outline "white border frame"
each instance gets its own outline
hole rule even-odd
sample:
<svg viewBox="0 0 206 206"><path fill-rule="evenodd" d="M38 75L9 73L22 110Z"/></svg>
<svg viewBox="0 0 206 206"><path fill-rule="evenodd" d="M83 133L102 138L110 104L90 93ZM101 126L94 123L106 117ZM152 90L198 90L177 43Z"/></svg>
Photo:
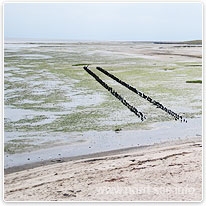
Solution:
<svg viewBox="0 0 206 206"><path fill-rule="evenodd" d="M2 71L1 69L0 74L2 81L2 85L0 85L1 92L2 98L1 96L0 100L3 100L1 103L2 112L0 113L2 121L1 120L2 124L0 124L1 131L3 144L2 145L2 153L4 153L4 98L4 84L3 86L4 78L4 74L3 70L4 66L4 5L10 3L201 3L202 5L202 82L203 80L202 89L202 116L203 114L202 123L202 146L203 144L202 151L202 200L200 201L159 201L132 201L136 203L140 202L145 204L154 203L154 204L161 203L179 203L186 204L196 202L201 202L201 206L204 202L204 183L205 179L203 174L205 173L204 154L205 142L204 143L205 135L205 130L204 126L206 122L205 116L206 112L205 91L206 84L205 81L206 77L205 64L205 39L204 35L205 31L204 23L205 17L204 10L205 12L204 4L206 1L190 1L192 0L186 1L180 1L176 0L172 1L168 1L160 0L161 1L149 0L140 1L134 0L130 0L127 2L119 0L114 1L116 0L111 1L107 0L103 1L94 0L90 1L85 0L59 1L61 2L53 1L44 1L38 0L34 1L28 0L19 1L11 0L4 0L4 1L0 3L3 3L2 8L3 13L1 14L2 16L2 26L3 28L1 37L2 47L2 56L1 54L2 62ZM107 203L115 203L117 202L122 204L126 202L126 203L131 202L131 201L92 201L93 202L88 201L84 201L85 203L89 202L90 204L106 202ZM42 205L46 203L54 202L56 201L28 201L24 203L29 203L38 202L38 204ZM4 155L2 155L3 164L1 168L3 172L2 173L2 182L4 183ZM60 203L83 203L83 201L60 201L62 202L57 202ZM3 204L11 202L16 203L21 203L25 201L6 201L2 198L4 202L3 203ZM4 196L4 185L3 183L2 185L2 190Z"/></svg>

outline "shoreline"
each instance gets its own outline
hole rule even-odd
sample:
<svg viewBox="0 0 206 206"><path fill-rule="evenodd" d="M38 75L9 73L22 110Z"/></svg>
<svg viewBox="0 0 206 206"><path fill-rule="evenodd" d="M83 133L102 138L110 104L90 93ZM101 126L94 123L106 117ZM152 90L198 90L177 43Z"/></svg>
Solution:
<svg viewBox="0 0 206 206"><path fill-rule="evenodd" d="M74 138L72 139L77 142L72 143L49 148L41 149L34 151L12 154L14 155L4 155L4 169L14 171L20 171L22 166L25 166L25 168L32 168L31 165L41 166L42 165L55 163L54 159L58 162L67 161L80 158L94 157L99 155L101 156L111 152L115 154L122 151L130 149L139 148L150 145L159 144L166 142L171 142L175 141L189 139L193 137L201 136L200 133L202 125L201 122L202 122L201 117L197 119L192 119L186 124L175 122L170 122L158 123L154 124L150 130L123 130L119 132L111 131L107 131L99 132L95 131L87 132L81 134L77 133L72 134ZM77 143L80 139L84 139L84 142ZM12 169L16 168L16 170Z"/></svg>
<svg viewBox="0 0 206 206"><path fill-rule="evenodd" d="M177 145L184 143L192 143L198 140L198 141L202 140L202 137L201 136L197 136L195 137L187 138L183 139L168 141L163 142L159 143L155 143L151 145L138 146L125 148L121 149L117 149L113 150L100 152L82 155L80 155L69 157L63 157L45 160L32 163L24 164L19 166L15 166L6 168L4 168L4 173L5 175L30 169L33 169L39 167L50 165L54 165L60 163L74 161L89 159L101 158L110 156L114 155L118 155L123 154L127 152L141 151L146 149L146 148L150 149L152 148L168 146Z"/></svg>
<svg viewBox="0 0 206 206"><path fill-rule="evenodd" d="M95 156L75 157L75 159L57 163L49 164L20 171L4 175L4 200L7 201L202 201L202 137L196 137L185 140L180 140L171 142L167 142L139 148L129 148L125 150L108 152L104 154L101 153Z"/></svg>

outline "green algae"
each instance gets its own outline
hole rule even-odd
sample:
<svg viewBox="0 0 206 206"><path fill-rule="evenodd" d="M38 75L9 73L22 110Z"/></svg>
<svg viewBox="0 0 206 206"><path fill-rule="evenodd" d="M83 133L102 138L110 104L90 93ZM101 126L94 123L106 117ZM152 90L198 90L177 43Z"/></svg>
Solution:
<svg viewBox="0 0 206 206"><path fill-rule="evenodd" d="M202 80L194 80L190 81L186 81L186 83L201 83L202 85Z"/></svg>

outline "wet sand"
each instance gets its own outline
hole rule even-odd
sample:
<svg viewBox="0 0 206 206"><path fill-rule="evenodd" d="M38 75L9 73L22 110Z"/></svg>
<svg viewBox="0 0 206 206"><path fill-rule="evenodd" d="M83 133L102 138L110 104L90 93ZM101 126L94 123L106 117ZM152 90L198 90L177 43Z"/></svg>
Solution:
<svg viewBox="0 0 206 206"><path fill-rule="evenodd" d="M181 139L188 139L197 136L201 136L202 122L201 118L198 119L189 119L187 123L182 123L177 121L169 122L158 123L154 124L150 130L130 130L126 131L122 130L117 132L113 131L89 131L82 134L74 133L70 135L76 138L72 138L78 140L78 137L84 139L84 142L72 143L49 148L39 149L35 151L19 153L10 155L6 154L4 157L4 168L8 171L14 168L18 168L22 169L24 164L29 166L36 162L38 166L48 162L50 164L55 163L54 159L60 162L68 159L72 159L76 156L84 156L88 157L88 155L98 153L106 154L110 151L119 151L123 149L123 151L127 148L139 147L162 143L164 142L173 141Z"/></svg>
<svg viewBox="0 0 206 206"><path fill-rule="evenodd" d="M195 137L190 139L174 141L145 147L133 148L105 153L101 153L91 156L82 156L77 158L65 160L65 162L55 161L51 164L46 164L42 166L34 165L29 169L25 167L24 170L17 172L15 170L4 172L9 174L5 174L4 200L9 201L201 201L202 197L202 142L201 137Z"/></svg>
<svg viewBox="0 0 206 206"><path fill-rule="evenodd" d="M153 142L158 143L160 138L168 141L175 137L181 137L194 136L201 133L201 128L192 123L201 118L202 112L202 84L188 84L187 81L197 81L202 79L202 49L201 45L181 44L155 44L151 42L80 42L60 41L10 40L5 43L4 74L4 92L5 96L4 107L4 120L5 168L41 160L58 158L59 152L56 153L56 147L67 146L67 151L62 156L84 155L91 153L142 145L151 138ZM176 125L173 130L173 119L167 114L121 85L97 70L96 66L101 67L125 82L188 120L188 124ZM89 68L133 106L146 115L147 119L143 122L116 99L81 68L86 63L90 64ZM162 134L152 131L157 122L175 132L166 131ZM124 133L135 130L135 136ZM117 136L115 132L116 129L121 131ZM74 144L79 146L74 149ZM151 131L150 135L146 131Z"/></svg>

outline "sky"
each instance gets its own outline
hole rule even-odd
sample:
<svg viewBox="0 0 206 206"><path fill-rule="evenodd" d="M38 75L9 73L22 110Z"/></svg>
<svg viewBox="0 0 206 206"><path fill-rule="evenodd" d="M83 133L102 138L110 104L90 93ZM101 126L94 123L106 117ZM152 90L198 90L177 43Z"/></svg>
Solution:
<svg viewBox="0 0 206 206"><path fill-rule="evenodd" d="M115 41L161 41L178 41L202 39L202 3L4 3L4 38L7 39L11 38L52 39L84 40Z"/></svg>

